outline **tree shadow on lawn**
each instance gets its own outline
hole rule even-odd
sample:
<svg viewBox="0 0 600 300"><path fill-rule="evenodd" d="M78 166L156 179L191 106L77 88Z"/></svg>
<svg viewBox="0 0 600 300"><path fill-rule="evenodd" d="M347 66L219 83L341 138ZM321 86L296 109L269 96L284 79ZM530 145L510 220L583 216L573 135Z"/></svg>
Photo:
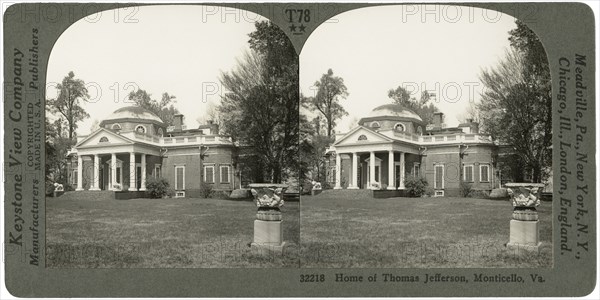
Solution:
<svg viewBox="0 0 600 300"><path fill-rule="evenodd" d="M284 215L283 228L283 237L287 244L282 255L261 255L253 252L249 245L253 238L253 224L256 212L255 203L228 200L183 198L185 199L135 199L124 201L115 200L104 202L80 200L67 200L54 199L47 203L47 245L46 266L52 268L217 268L238 267L257 268L266 267L275 268L298 267L299 223L299 202L287 202L282 211Z"/></svg>

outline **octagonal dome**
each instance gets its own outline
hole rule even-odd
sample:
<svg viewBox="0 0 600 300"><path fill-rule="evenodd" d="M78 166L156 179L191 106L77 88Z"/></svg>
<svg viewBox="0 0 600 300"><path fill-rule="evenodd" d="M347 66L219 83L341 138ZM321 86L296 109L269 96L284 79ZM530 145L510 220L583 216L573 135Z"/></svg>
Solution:
<svg viewBox="0 0 600 300"><path fill-rule="evenodd" d="M420 122L423 122L420 116L411 110L406 108L399 104L388 104L382 105L377 107L372 110L366 118L393 117L397 117L410 119L414 119Z"/></svg>
<svg viewBox="0 0 600 300"><path fill-rule="evenodd" d="M164 125L163 121L155 114L147 109L135 106L126 106L128 107L123 107L116 110L101 122L104 123L111 123L114 121L134 121L132 120L141 121L149 121L147 122L160 125Z"/></svg>

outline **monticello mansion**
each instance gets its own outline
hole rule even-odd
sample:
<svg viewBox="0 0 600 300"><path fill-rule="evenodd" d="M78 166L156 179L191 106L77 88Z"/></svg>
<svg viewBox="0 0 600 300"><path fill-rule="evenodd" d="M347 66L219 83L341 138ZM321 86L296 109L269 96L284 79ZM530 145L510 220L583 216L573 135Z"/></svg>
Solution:
<svg viewBox="0 0 600 300"><path fill-rule="evenodd" d="M479 134L479 124L470 120L453 128L445 127L443 112L435 113L433 124L426 124L416 113L398 104L389 104L377 107L359 121L357 126L346 133L336 134L335 141L328 150L330 164L327 173L327 181L337 189L364 189L369 188L395 190L403 190L406 176L424 176L429 184L434 190L436 196L459 196L461 182L469 183L472 189L489 191L500 186L500 175L496 168L500 147L487 135Z"/></svg>
<svg viewBox="0 0 600 300"><path fill-rule="evenodd" d="M168 126L157 116L148 110L138 107L123 107L115 111L101 122L98 129L86 136L78 136L76 144L67 157L69 183L78 190L112 190L145 191L148 177L162 177L167 179L178 197L189 196L198 196L202 182L210 184L214 190L230 191L240 186L240 179L235 170L234 160L237 149L230 137L219 135L218 125L211 122L192 129L187 129L183 122L183 115L174 116L173 126Z"/></svg>

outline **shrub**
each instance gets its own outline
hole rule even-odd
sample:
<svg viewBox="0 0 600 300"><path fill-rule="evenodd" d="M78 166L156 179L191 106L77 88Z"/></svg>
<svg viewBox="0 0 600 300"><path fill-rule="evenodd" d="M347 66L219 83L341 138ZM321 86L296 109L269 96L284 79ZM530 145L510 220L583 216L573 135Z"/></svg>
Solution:
<svg viewBox="0 0 600 300"><path fill-rule="evenodd" d="M432 197L435 193L435 191L433 187L429 186L428 185L425 189L425 195L429 197Z"/></svg>
<svg viewBox="0 0 600 300"><path fill-rule="evenodd" d="M472 190L472 185L471 183L461 182L460 187L460 194L464 197L468 197Z"/></svg>
<svg viewBox="0 0 600 300"><path fill-rule="evenodd" d="M220 199L228 200L229 198L230 193L229 193L226 191L215 191L211 193L211 198Z"/></svg>
<svg viewBox="0 0 600 300"><path fill-rule="evenodd" d="M489 192L486 190L473 190L469 193L469 197L474 198L486 199L489 198Z"/></svg>
<svg viewBox="0 0 600 300"><path fill-rule="evenodd" d="M45 195L48 196L53 196L53 193L55 189L54 183L50 181L47 180L45 183Z"/></svg>
<svg viewBox="0 0 600 300"><path fill-rule="evenodd" d="M306 178L303 182L301 192L303 194L310 194L312 190L313 186L312 181L307 179Z"/></svg>
<svg viewBox="0 0 600 300"><path fill-rule="evenodd" d="M420 197L425 194L426 194L426 189L428 186L427 180L423 177L417 176L407 176L404 181L404 184L407 191L410 196L415 197ZM431 194L433 194L433 189L431 189Z"/></svg>
<svg viewBox="0 0 600 300"><path fill-rule="evenodd" d="M200 193L203 198L209 198L212 196L213 192L213 186L210 184L203 182L200 187Z"/></svg>
<svg viewBox="0 0 600 300"><path fill-rule="evenodd" d="M163 178L159 178L149 177L146 180L146 187L147 191L153 199L154 198L161 198L166 195L169 195L169 193L171 189L167 180ZM174 189L173 191L173 196L174 194Z"/></svg>

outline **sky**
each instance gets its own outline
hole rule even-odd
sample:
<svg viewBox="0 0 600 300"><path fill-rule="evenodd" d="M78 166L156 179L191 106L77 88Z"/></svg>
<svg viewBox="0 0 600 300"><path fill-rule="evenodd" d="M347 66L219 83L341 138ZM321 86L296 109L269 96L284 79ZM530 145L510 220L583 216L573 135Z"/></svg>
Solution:
<svg viewBox="0 0 600 300"><path fill-rule="evenodd" d="M59 83L72 70L76 77L86 82L92 100L82 104L91 117L80 123L77 134L88 135L95 119L100 121L118 108L133 105L126 100L130 91L139 88L144 89L159 101L164 91L177 97L175 105L184 115L187 126L198 127L197 118L203 118L209 103L218 104L222 90L219 81L220 72L231 70L245 51L249 51L248 34L254 30L254 23L262 18L250 12L207 6L152 6L106 11L78 21L71 26L60 36L51 53L48 70L48 98L57 97L53 83Z"/></svg>
<svg viewBox="0 0 600 300"><path fill-rule="evenodd" d="M315 95L314 83L331 67L335 75L343 78L350 96L340 102L349 115L338 121L336 132L345 132L356 126L356 122L378 106L392 102L387 95L389 90L402 85L414 91L417 98L422 90L434 91L437 95L436 106L444 113L446 126L457 126L470 101L479 102L482 84L478 78L482 68L494 67L509 48L508 31L516 27L512 16L477 8L442 5L395 5L358 9L343 13L320 25L310 36L303 48L300 57L300 89L305 96Z"/></svg>

